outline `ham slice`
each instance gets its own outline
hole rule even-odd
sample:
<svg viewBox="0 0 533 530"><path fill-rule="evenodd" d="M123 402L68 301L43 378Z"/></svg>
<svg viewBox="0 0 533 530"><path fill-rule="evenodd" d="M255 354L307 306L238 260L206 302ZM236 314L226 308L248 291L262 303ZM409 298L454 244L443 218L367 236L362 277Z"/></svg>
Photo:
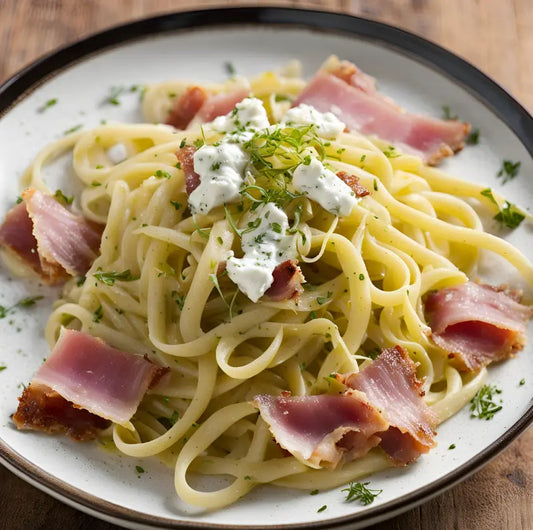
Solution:
<svg viewBox="0 0 533 530"><path fill-rule="evenodd" d="M200 185L200 176L194 171L194 155L197 149L193 146L184 146L186 147L180 148L175 152L185 176L185 182L187 195L190 196L193 191Z"/></svg>
<svg viewBox="0 0 533 530"><path fill-rule="evenodd" d="M269 288L265 293L271 300L276 301L289 300L298 297L303 290L302 284L305 280L298 264L297 260L287 260L276 266L273 272L273 282Z"/></svg>
<svg viewBox="0 0 533 530"><path fill-rule="evenodd" d="M4 222L0 229L0 244L12 252L27 266L40 275L45 282L52 284L65 278L68 274L74 276L84 274L90 267L97 254L101 236L100 228L88 222L82 217L73 214L51 196L34 189L27 189L22 194L23 202L17 205L7 214Z"/></svg>
<svg viewBox="0 0 533 530"><path fill-rule="evenodd" d="M446 351L459 369L465 371L474 371L490 363L511 357L524 347L526 340L527 323L533 314L533 308L519 303L520 297L518 293L473 282L467 282L458 286L442 289L430 294L425 300L425 313L432 331L432 338L439 347Z"/></svg>
<svg viewBox="0 0 533 530"><path fill-rule="evenodd" d="M259 395L254 398L254 403L259 409L262 417L267 423L278 444L310 467L335 467L343 460L352 460L362 456L379 443L380 439L376 434L386 429L388 425L377 410L372 406L360 392L350 391L341 395L325 395L293 397L289 395L274 396L268 395Z"/></svg>
<svg viewBox="0 0 533 530"><path fill-rule="evenodd" d="M148 388L154 385L169 368L160 368L142 356L132 354L113 348L100 339L91 336L79 331L64 329L51 354L35 375L30 386L45 387L44 395L55 399L55 392L77 409L83 409L101 418L123 425L127 425ZM36 402L39 409L40 398L34 398L31 394L21 397L19 408L15 416L18 427L39 429L41 422L39 418L48 414L49 407L40 414L27 414L27 403ZM57 425L64 424L60 416Z"/></svg>
<svg viewBox="0 0 533 530"><path fill-rule="evenodd" d="M31 384L24 391L19 400L19 405L17 411L13 416L13 420L19 429L39 431L54 434L64 434L77 441L84 441L96 438L102 430L110 426L111 422L76 406L45 385Z"/></svg>
<svg viewBox="0 0 533 530"><path fill-rule="evenodd" d="M384 140L392 142L402 149L417 155L430 164L437 164L442 157L451 155L462 148L470 128L469 124L463 123L456 120L443 120L405 112L388 99L377 92L373 78L357 69L353 64L344 62L330 71L323 69L319 70L294 103L294 107L304 103L312 106L322 112L331 112L344 122L349 130L354 130L366 135L375 135Z"/></svg>
<svg viewBox="0 0 533 530"><path fill-rule="evenodd" d="M210 95L203 89L197 86L190 86L185 91L176 101L167 118L166 123L179 129L183 130L191 126L211 122L217 117L225 115L233 110L236 104L249 96L250 92L249 88L239 88L229 92Z"/></svg>
<svg viewBox="0 0 533 530"><path fill-rule="evenodd" d="M177 99L166 121L166 124L171 125L178 129L183 130L187 128L189 124L202 107L208 98L208 95L203 88L196 86L187 87L187 88L183 94Z"/></svg>
<svg viewBox="0 0 533 530"><path fill-rule="evenodd" d="M369 402L380 410L390 426L386 432L379 435L382 440L380 445L397 465L405 465L416 459L422 453L426 453L436 445L434 439L434 430L438 422L438 418L425 403L422 398L423 394L421 382L416 379L416 366L402 347L396 345L394 348L384 349L376 359L361 372L348 376L345 381L346 385L365 394Z"/></svg>

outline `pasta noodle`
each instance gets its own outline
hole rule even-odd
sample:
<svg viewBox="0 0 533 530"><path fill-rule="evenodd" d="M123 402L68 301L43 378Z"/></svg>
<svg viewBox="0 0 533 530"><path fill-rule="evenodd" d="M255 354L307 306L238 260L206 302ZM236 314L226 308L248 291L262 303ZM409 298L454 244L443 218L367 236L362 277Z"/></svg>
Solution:
<svg viewBox="0 0 533 530"><path fill-rule="evenodd" d="M486 368L463 374L453 367L445 353L431 341L421 299L431 290L456 285L475 277L481 248L504 257L533 286L533 267L521 253L506 241L486 232L469 198L481 199L489 209L495 206L480 195L483 186L463 182L422 163L419 157L398 153L388 157L383 142L345 131L326 141L303 135L304 153L323 151L324 161L333 172L346 171L372 193L358 201L347 216L334 215L304 195L287 204L289 219L299 218L296 235L298 260L306 281L298 298L276 301L264 296L255 304L221 271L231 250L241 256L239 236L249 221L250 198L243 195L244 212L233 204L215 207L206 214L190 214L184 173L175 156L179 143L212 145L222 140L222 132L195 124L183 131L149 123L136 125L111 124L68 136L43 150L23 177L23 185L48 191L41 175L43 166L60 154L72 151L74 172L83 185L78 204L85 218L105 225L100 252L82 283L75 278L67 283L46 327L46 339L52 348L63 326L84 330L123 350L147 355L159 365L170 367L170 376L147 393L129 428L113 426L113 439L119 451L134 457L157 456L174 466L176 492L185 502L211 509L229 505L261 483L301 489L333 487L392 465L378 448L336 470L312 469L280 449L251 400L260 393L277 395L286 390L295 396L332 392L340 383L328 377L332 373L353 373L367 366L375 349L402 345L417 364L417 375L424 383L425 401L443 422L470 401L485 380ZM228 93L236 87L250 86L252 94L263 102L272 123L278 123L304 85L300 78L266 73L250 81L239 79L206 87L213 93ZM163 122L172 105L168 94L181 94L187 85L179 81L149 86L142 105L147 122ZM100 271L131 271L132 280L106 284L95 280L93 273ZM229 477L226 485L213 491L192 475ZM113 163L108 150L121 143L127 152L124 161ZM277 151L270 160L281 168L285 160ZM257 190L248 191L257 200ZM495 204L504 200L495 194ZM101 318L93 318L99 307Z"/></svg>

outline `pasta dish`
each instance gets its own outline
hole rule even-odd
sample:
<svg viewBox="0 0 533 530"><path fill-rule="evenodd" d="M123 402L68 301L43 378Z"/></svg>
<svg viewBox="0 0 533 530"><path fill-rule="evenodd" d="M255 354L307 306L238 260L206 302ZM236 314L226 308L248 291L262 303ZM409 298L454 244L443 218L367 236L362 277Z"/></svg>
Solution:
<svg viewBox="0 0 533 530"><path fill-rule="evenodd" d="M436 427L471 401L485 383L488 364L514 356L524 345L531 311L513 286L486 285L478 279L479 252L488 250L504 258L533 286L533 266L512 244L484 230L480 210L508 228L516 228L527 215L490 188L455 178L433 166L465 145L469 124L409 114L376 90L374 80L351 64L332 57L309 83L287 68L282 74L269 72L249 80L238 76L211 86L173 80L147 87L142 103L146 124L109 124L68 135L43 149L24 175L22 199L7 215L0 236L7 264L16 269L22 263L48 283L64 285L45 329L51 353L23 394L14 420L18 427L66 434L79 441L110 435L119 452L138 458L156 456L174 467L176 493L186 502L212 510L227 506L261 483L308 490L336 487L391 466L405 466L436 446ZM60 154L72 151L73 169L82 186L74 200L46 187L41 169ZM197 477L223 477L226 482L218 489Z"/></svg>

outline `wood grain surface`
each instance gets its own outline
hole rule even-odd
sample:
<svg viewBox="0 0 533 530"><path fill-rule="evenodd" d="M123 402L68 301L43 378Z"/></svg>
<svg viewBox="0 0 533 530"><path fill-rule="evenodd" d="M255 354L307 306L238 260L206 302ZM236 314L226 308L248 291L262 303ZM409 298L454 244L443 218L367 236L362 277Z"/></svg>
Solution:
<svg viewBox="0 0 533 530"><path fill-rule="evenodd" d="M436 42L471 62L513 94L531 112L533 106L533 0L330 0L298 1L269 1L268 5L330 10L378 20L406 29ZM530 429L483 469L455 487L423 505L386 522L369 527L373 530L445 530L452 529L479 530L492 529L533 530L533 430ZM18 70L46 52L108 27L146 16L180 10L225 6L256 5L261 3L235 1L105 0L0 0L0 83ZM74 510L25 483L0 466L0 529L12 530L51 529L73 529L109 530L117 527Z"/></svg>

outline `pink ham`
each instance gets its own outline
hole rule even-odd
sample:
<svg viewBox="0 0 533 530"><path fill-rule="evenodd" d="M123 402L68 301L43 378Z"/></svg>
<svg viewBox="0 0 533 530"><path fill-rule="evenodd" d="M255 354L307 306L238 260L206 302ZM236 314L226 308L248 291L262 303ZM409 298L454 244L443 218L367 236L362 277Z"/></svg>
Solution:
<svg viewBox="0 0 533 530"><path fill-rule="evenodd" d="M405 112L376 91L373 78L361 72L351 63L342 63L345 71L332 71L320 70L302 92L295 102L294 106L304 103L312 106L322 112L331 112L344 122L349 130L355 130L367 135L375 135L384 140L392 142L407 152L411 152L420 156L429 164L436 164L442 157L451 155L462 148L470 126L455 120L442 120ZM350 75L346 72L347 64L352 66L357 73Z"/></svg>
<svg viewBox="0 0 533 530"><path fill-rule="evenodd" d="M165 123L182 130L186 129L190 123L202 107L208 98L208 95L203 88L196 86L187 87L187 88L183 94L177 99Z"/></svg>
<svg viewBox="0 0 533 530"><path fill-rule="evenodd" d="M154 385L168 368L160 368L142 356L132 354L113 348L100 339L91 336L79 331L64 329L51 354L33 378L31 386L43 387L57 393L76 408L85 410L99 417L120 424L126 424L134 414L143 396L150 386ZM19 406L20 419L19 428L33 428Z"/></svg>
<svg viewBox="0 0 533 530"><path fill-rule="evenodd" d="M305 280L298 264L297 260L287 260L275 267L273 274L273 283L265 293L272 301L278 301L289 300L295 298L297 299L300 293L303 289L302 284Z"/></svg>
<svg viewBox="0 0 533 530"><path fill-rule="evenodd" d="M382 440L380 445L397 465L405 465L416 459L422 453L426 453L435 445L434 436L438 418L425 403L422 398L421 384L416 377L416 366L402 347L396 345L394 348L386 349L368 366L363 370L346 378L346 385L364 393L369 402L379 409L391 427L386 432L379 435Z"/></svg>
<svg viewBox="0 0 533 530"><path fill-rule="evenodd" d="M184 173L185 177L185 182L187 195L189 195L200 185L200 176L194 171L194 155L197 149L193 146L185 146L176 150L176 155L180 164L180 166Z"/></svg>
<svg viewBox="0 0 533 530"><path fill-rule="evenodd" d="M425 301L425 313L432 331L432 338L437 345L446 351L459 369L465 371L476 370L492 362L509 358L525 346L527 324L533 313L533 308L520 304L517 294L498 288L473 282L467 282L458 286L440 290L430 294Z"/></svg>
<svg viewBox="0 0 533 530"><path fill-rule="evenodd" d="M101 236L100 228L88 222L82 217L73 214L51 196L34 189L27 189L22 194L23 202L17 205L7 214L4 222L0 229L0 244L12 252L25 264L41 276L44 281L51 284L65 278L66 274L74 276L84 274L90 267L97 254Z"/></svg>
<svg viewBox="0 0 533 530"><path fill-rule="evenodd" d="M240 89L227 93L222 93L209 96L195 116L193 122L200 124L210 122L214 120L217 117L225 115L232 111L237 103L238 103L250 95L250 89Z"/></svg>
<svg viewBox="0 0 533 530"><path fill-rule="evenodd" d="M254 398L254 402L280 446L311 467L335 467L343 460L348 461L362 456L379 443L381 439L375 434L387 429L388 425L376 409L368 403L364 396L358 392L350 391L341 395L327 395L293 397L286 395L279 396L259 395Z"/></svg>

